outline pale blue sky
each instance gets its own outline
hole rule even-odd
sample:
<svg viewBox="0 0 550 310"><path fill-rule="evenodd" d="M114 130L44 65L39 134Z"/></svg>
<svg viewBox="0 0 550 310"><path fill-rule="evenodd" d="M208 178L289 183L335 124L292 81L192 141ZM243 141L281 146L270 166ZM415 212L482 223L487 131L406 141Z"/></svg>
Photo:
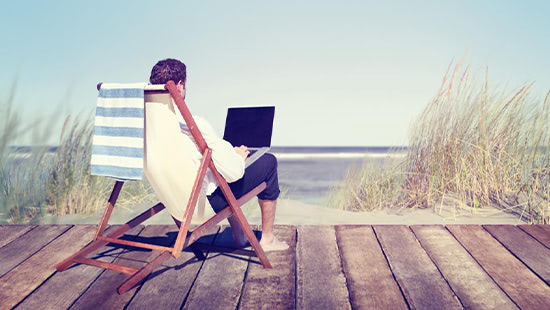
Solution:
<svg viewBox="0 0 550 310"><path fill-rule="evenodd" d="M157 60L169 57L181 59L188 67L188 104L194 114L205 116L221 134L227 106L273 105L277 107L273 145L402 145L407 143L407 133L411 121L434 95L450 62L467 54L475 69L489 66L491 81L516 86L536 80L535 93L541 96L550 89L550 41L547 36L550 25L550 1L209 1L146 2L134 1L57 1L55 5L44 1L11 2L3 5L0 14L2 44L0 48L0 99L5 99L12 81L18 77L16 105L25 106L26 119L45 114L61 101L65 101L73 112L94 110L97 82L126 82L147 81L152 66Z"/></svg>

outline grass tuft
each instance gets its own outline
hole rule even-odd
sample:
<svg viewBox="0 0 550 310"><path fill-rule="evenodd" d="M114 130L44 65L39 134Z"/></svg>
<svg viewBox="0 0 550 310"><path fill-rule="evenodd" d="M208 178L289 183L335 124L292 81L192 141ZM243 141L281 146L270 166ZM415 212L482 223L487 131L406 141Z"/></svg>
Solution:
<svg viewBox="0 0 550 310"><path fill-rule="evenodd" d="M437 94L412 124L406 158L388 168L366 164L356 171L351 168L344 182L330 193L331 204L342 209L353 210L369 210L391 206L415 208L449 208L454 212L464 212L475 213L483 207L491 206L514 212L531 223L550 223L550 101L549 96L539 99L533 97L530 93L533 84L528 84L511 91L490 87L487 71L483 80L472 74L470 68L462 63L450 67Z"/></svg>
<svg viewBox="0 0 550 310"><path fill-rule="evenodd" d="M13 101L15 90L14 85L7 100L0 105L3 120L0 133L0 223L38 223L45 214L57 215L94 213L103 209L114 184L114 180L90 175L90 162L92 145L93 121L91 117L71 119L70 115L65 119L58 146L52 153L52 147L39 145L52 137L51 125L57 121L51 116L47 122L34 121L29 124L22 124L20 113L14 108ZM126 182L116 205L121 206L154 201L154 193L147 180L136 182ZM32 137L32 145L23 152L17 152L15 147L26 135Z"/></svg>

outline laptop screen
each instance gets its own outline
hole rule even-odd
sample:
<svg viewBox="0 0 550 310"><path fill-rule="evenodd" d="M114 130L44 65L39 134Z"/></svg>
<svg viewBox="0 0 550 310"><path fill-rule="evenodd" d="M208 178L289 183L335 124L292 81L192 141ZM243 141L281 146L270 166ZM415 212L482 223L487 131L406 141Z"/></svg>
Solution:
<svg viewBox="0 0 550 310"><path fill-rule="evenodd" d="M253 107L231 108L228 109L224 134L223 139L229 142L234 146L244 145L248 147L270 147L271 143L275 107L270 106L268 107Z"/></svg>

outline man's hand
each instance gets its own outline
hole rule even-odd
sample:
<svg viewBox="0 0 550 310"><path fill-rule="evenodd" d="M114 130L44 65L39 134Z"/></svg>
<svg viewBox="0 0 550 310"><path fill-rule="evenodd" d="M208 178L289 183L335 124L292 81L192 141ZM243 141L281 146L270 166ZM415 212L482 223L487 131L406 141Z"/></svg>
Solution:
<svg viewBox="0 0 550 310"><path fill-rule="evenodd" d="M239 146L241 147L234 147L234 148L238 155L239 155L244 159L242 160L246 160L246 159L250 153L247 147L243 145Z"/></svg>

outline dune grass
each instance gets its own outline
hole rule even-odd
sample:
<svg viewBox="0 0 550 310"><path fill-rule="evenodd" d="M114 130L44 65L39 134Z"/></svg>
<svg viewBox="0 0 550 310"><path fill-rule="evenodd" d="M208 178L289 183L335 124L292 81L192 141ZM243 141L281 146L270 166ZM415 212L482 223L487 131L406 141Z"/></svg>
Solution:
<svg viewBox="0 0 550 310"><path fill-rule="evenodd" d="M0 106L2 118L0 136L0 223L39 223L41 217L47 214L57 215L93 213L103 209L115 181L106 178L90 176L90 165L93 125L92 117L73 118L69 116L65 119L58 147L52 151L52 147L40 145L54 136L52 123L63 121L54 116L60 114L57 110L43 121L37 120L26 123L22 122L21 113L15 107L13 103L15 88L14 86L9 96ZM126 182L116 205L127 205L137 203L154 202L154 192L146 181ZM14 152L13 146L19 145L22 137L31 133L31 146L28 152L20 153Z"/></svg>
<svg viewBox="0 0 550 310"><path fill-rule="evenodd" d="M550 102L549 97L536 98L530 94L532 83L513 90L490 86L487 72L483 79L473 75L469 67L460 63L450 67L437 94L412 124L406 158L385 168L366 164L360 169L350 169L345 180L329 194L331 204L339 208L350 210L372 210L391 206L417 208L431 207L436 209L447 208L456 213L480 213L487 205L514 212L531 223L550 223Z"/></svg>

